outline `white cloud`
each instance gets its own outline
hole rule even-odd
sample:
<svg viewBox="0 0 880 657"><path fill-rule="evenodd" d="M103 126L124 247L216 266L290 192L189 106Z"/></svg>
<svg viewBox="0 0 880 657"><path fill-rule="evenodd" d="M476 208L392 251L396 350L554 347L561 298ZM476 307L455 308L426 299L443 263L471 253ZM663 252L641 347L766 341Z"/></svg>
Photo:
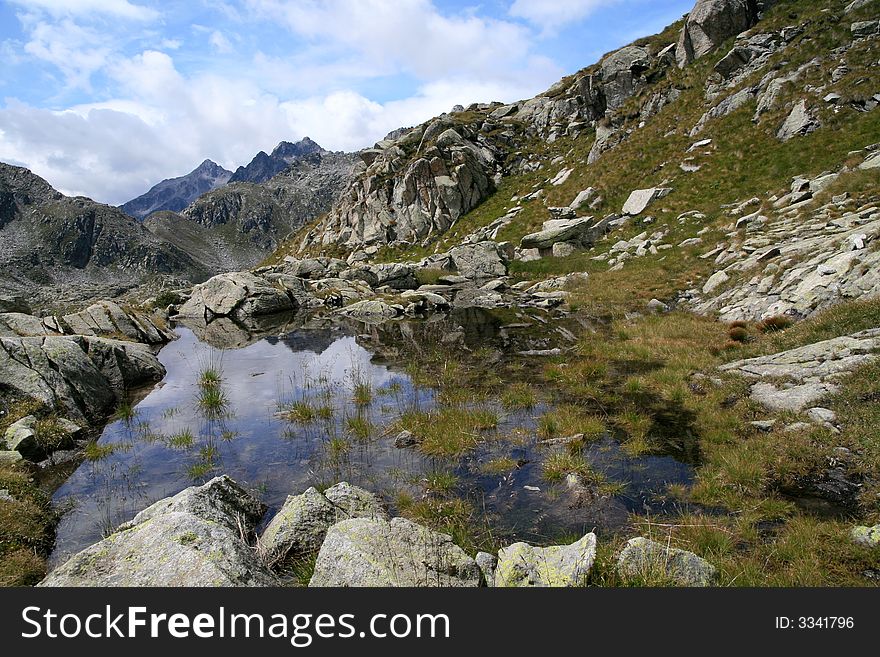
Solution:
<svg viewBox="0 0 880 657"><path fill-rule="evenodd" d="M101 14L126 19L145 21L156 19L159 15L157 11L148 7L131 3L127 0L8 0L13 4L18 5L30 10L36 9L45 11L53 16L76 16Z"/></svg>
<svg viewBox="0 0 880 657"><path fill-rule="evenodd" d="M551 33L564 26L584 19L600 7L609 5L619 0L515 0L511 6L509 12L511 16L522 18L539 27L546 33Z"/></svg>
<svg viewBox="0 0 880 657"><path fill-rule="evenodd" d="M296 35L309 40L329 43L358 54L368 69L391 66L424 79L434 78L452 73L494 77L498 70L514 67L528 54L530 35L527 29L514 23L469 15L442 15L430 0L400 0L393 2L381 0L337 0L290 2L279 0L247 0L254 14L282 22Z"/></svg>
<svg viewBox="0 0 880 657"><path fill-rule="evenodd" d="M222 54L227 54L233 52L233 47L230 41L223 33L218 30L214 30L209 37L209 42L216 52Z"/></svg>
<svg viewBox="0 0 880 657"><path fill-rule="evenodd" d="M29 40L24 46L24 51L30 55L55 66L63 73L68 87L89 89L91 75L105 65L111 50L94 30L80 26L68 19L64 19L57 23L39 22L32 27Z"/></svg>

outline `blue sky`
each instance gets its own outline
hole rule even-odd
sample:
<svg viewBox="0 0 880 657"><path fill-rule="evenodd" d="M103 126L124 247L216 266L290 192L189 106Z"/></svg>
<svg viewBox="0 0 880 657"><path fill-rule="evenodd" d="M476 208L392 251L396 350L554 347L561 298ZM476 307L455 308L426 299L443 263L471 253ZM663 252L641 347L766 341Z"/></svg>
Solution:
<svg viewBox="0 0 880 657"><path fill-rule="evenodd" d="M153 0L1 0L0 5L0 160L32 169L62 191L116 204L138 195L163 178L182 175L208 157L230 169L248 162L258 150L270 150L277 142L309 136L330 150L355 150L372 144L394 128L417 124L457 105L490 100L511 101L538 94L559 79L638 37L657 32L689 10L695 0L359 0L199 0L160 2Z"/></svg>

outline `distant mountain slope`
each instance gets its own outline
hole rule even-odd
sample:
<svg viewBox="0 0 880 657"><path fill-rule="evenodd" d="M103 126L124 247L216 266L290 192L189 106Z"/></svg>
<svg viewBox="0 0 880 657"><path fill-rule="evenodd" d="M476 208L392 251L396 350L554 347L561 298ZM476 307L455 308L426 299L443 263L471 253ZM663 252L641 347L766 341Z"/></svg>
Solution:
<svg viewBox="0 0 880 657"><path fill-rule="evenodd" d="M357 155L322 151L310 154L294 156L293 165L286 165L286 170L263 183L234 182L202 196L180 213L164 212L152 214L143 224L158 237L174 244L209 271L217 273L252 267L274 250L289 234L328 211L351 179Z"/></svg>
<svg viewBox="0 0 880 657"><path fill-rule="evenodd" d="M205 277L205 272L190 256L146 230L141 224L117 208L97 203L84 197L66 197L27 169L0 163L0 286L9 291L24 293L37 304L55 304L102 296L114 296L148 281L164 278L195 282Z"/></svg>
<svg viewBox="0 0 880 657"><path fill-rule="evenodd" d="M142 219L152 213L166 210L173 211L180 211L201 195L224 185L228 182L233 174L207 158L195 170L183 176L164 180L153 187L146 193L119 206L125 213L137 219Z"/></svg>
<svg viewBox="0 0 880 657"><path fill-rule="evenodd" d="M268 156L264 151L260 151L247 166L239 167L230 178L228 182L243 182L260 183L265 182L286 169L297 160L310 155L324 153L324 149L307 136L298 142L294 143L283 141L279 143Z"/></svg>

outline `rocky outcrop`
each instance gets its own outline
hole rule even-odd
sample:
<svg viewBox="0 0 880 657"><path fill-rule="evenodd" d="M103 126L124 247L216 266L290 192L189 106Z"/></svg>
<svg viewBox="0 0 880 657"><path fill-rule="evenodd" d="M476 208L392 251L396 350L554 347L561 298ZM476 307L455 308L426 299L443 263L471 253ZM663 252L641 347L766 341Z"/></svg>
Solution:
<svg viewBox="0 0 880 657"><path fill-rule="evenodd" d="M880 547L880 525L874 525L873 527L863 526L857 526L852 529L851 536L854 542L869 548L876 548Z"/></svg>
<svg viewBox="0 0 880 657"><path fill-rule="evenodd" d="M0 338L0 393L11 398L32 398L79 421L97 421L113 411L126 392L141 385L158 381L164 376L165 370L149 346L132 342L87 336Z"/></svg>
<svg viewBox="0 0 880 657"><path fill-rule="evenodd" d="M450 536L433 531L402 518L389 520L357 518L342 521L330 528L318 555L309 587L324 586L365 587L376 586L399 587L478 587L481 581L481 572L475 561L454 544Z"/></svg>
<svg viewBox="0 0 880 657"><path fill-rule="evenodd" d="M571 587L584 586L596 556L596 535L589 533L571 545L540 548L520 542L501 549L498 554L497 566L494 571L494 587Z"/></svg>
<svg viewBox="0 0 880 657"><path fill-rule="evenodd" d="M722 371L735 373L751 379L768 379L773 382L786 381L782 384L760 381L751 386L751 396L757 402L774 411L799 411L812 406L825 397L836 393L839 389L836 381L842 376L860 366L877 358L877 351L880 347L880 328L815 343L775 354L732 362L720 367Z"/></svg>
<svg viewBox="0 0 880 657"><path fill-rule="evenodd" d="M278 582L257 559L256 553L246 541L248 535L252 534L265 508L258 501L227 477L217 477L201 487L187 489L174 497L161 501L146 509L107 538L75 555L48 575L39 586L274 586Z"/></svg>
<svg viewBox="0 0 880 657"><path fill-rule="evenodd" d="M351 518L371 518L386 519L387 515L381 503L372 493L342 481L321 493L312 487L299 495L288 497L282 507L269 523L260 538L260 547L270 563L281 563L310 556L319 550L329 528L338 522Z"/></svg>
<svg viewBox="0 0 880 657"><path fill-rule="evenodd" d="M678 549L640 537L629 540L619 556L617 566L620 575L629 580L649 582L659 579L668 581L678 586L705 587L716 583L718 576L716 568L705 560L690 552Z"/></svg>
<svg viewBox="0 0 880 657"><path fill-rule="evenodd" d="M50 456L53 451L73 448L77 440L82 438L83 431L80 426L64 418L52 418L41 424L35 416L29 415L15 422L8 427L3 438L0 442L0 448L19 453L23 459L31 462L38 463ZM45 430L52 435L46 436L39 435Z"/></svg>
<svg viewBox="0 0 880 657"><path fill-rule="evenodd" d="M676 59L679 67L683 67L695 60L713 51L729 38L746 30L756 23L759 17L759 4L765 6L772 3L768 2L759 3L755 0L697 0L696 4L688 15L675 51Z"/></svg>
<svg viewBox="0 0 880 657"><path fill-rule="evenodd" d="M344 194L320 228L306 237L306 243L357 245L396 242L419 243L430 235L445 232L458 218L478 205L494 190L494 179L499 165L500 151L486 140L481 133L467 125L456 125L442 118L411 132L380 150L360 172L356 181Z"/></svg>
<svg viewBox="0 0 880 657"><path fill-rule="evenodd" d="M821 127L821 123L808 109L806 105L806 101L801 99L793 108L779 129L776 136L781 141L785 142L797 136L804 136L816 130Z"/></svg>

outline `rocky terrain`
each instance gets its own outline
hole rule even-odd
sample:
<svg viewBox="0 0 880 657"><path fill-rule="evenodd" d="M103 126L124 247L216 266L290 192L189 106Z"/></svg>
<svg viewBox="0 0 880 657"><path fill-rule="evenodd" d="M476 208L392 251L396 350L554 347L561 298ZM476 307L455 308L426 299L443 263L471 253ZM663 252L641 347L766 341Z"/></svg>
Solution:
<svg viewBox="0 0 880 657"><path fill-rule="evenodd" d="M142 220L152 213L163 211L179 212L203 194L223 186L228 183L233 174L210 160L205 160L195 169L186 175L161 181L144 194L123 204L120 208L128 215Z"/></svg>
<svg viewBox="0 0 880 657"><path fill-rule="evenodd" d="M248 165L239 167L232 175L228 182L242 182L261 183L269 180L299 161L313 155L328 153L324 149L308 137L306 137L299 141L294 143L284 141L279 143L268 156L263 150L259 152Z"/></svg>
<svg viewBox="0 0 880 657"><path fill-rule="evenodd" d="M695 470L692 482L668 486L676 511L659 519L633 512L625 530L610 536L590 532L569 545L511 542L470 536L478 515L455 516L468 502L436 487L392 514L376 494L343 483L290 496L259 534L265 509L257 497L223 477L157 503L50 573L43 585L121 584L268 585L293 581L314 586L876 585L880 505L880 453L876 445L880 314L877 236L880 229L880 25L877 1L698 0L690 14L658 35L638 40L525 101L471 105L392 134L356 158L314 152L262 184L233 183L203 196L178 215L164 212L146 219L151 232L171 237L211 279L176 289L163 314L233 347L258 334L260 321L287 312L358 323L360 334L381 343L382 332L405 331L403 318L433 321L476 309L505 316L504 335L526 328L531 337L503 353L463 344L461 327L407 355L454 413L470 410L460 399L509 399L523 390L549 407L538 426L545 477L554 482L558 504L575 509L613 496L585 457L592 435L606 435L627 454L685 457ZM116 393L158 375L150 350L170 337L154 320L107 303L68 315L35 317L11 298L0 319L6 362L0 365L0 392L39 399L69 422L99 421ZM47 455L34 447L35 414L11 422L6 435L9 459L34 461ZM427 429L417 423L382 433L400 449L425 450ZM61 200L39 179L15 204ZM236 173L242 177L267 175L280 148ZM502 482L527 463L502 458ZM534 311L527 323L504 314ZM223 545L223 559L206 559Z"/></svg>

